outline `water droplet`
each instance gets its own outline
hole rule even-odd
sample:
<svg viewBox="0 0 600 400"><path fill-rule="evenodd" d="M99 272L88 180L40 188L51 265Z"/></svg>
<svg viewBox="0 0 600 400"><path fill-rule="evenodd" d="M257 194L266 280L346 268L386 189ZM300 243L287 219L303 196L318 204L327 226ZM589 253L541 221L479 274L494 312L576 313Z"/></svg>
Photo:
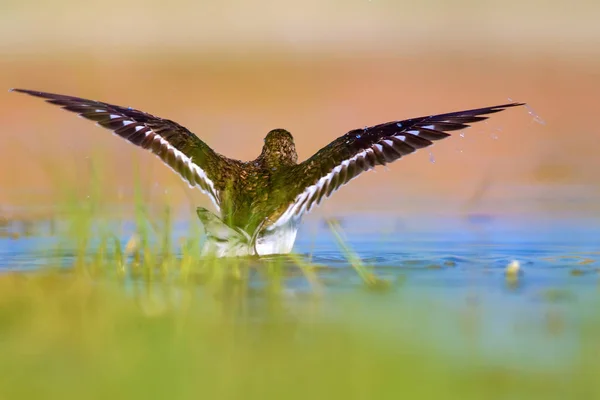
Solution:
<svg viewBox="0 0 600 400"><path fill-rule="evenodd" d="M430 150L429 155L429 160L431 163L435 163L436 161L432 152Z"/></svg>
<svg viewBox="0 0 600 400"><path fill-rule="evenodd" d="M461 138L464 138L465 136L465 132L461 132L460 135Z"/></svg>
<svg viewBox="0 0 600 400"><path fill-rule="evenodd" d="M126 108L129 110L133 110L133 108L129 106L129 107Z"/></svg>
<svg viewBox="0 0 600 400"><path fill-rule="evenodd" d="M523 104L526 109L529 115L531 115L533 117L533 121L542 125L546 125L546 124L545 120L540 117L532 108L532 107L527 104ZM513 99L509 97L508 100L512 102L514 101Z"/></svg>
<svg viewBox="0 0 600 400"><path fill-rule="evenodd" d="M491 133L490 137L495 140L497 140L499 137L497 133L503 132L501 128L496 128L495 127L494 132Z"/></svg>
<svg viewBox="0 0 600 400"><path fill-rule="evenodd" d="M358 134L356 136L357 139L361 138L361 136L362 135Z"/></svg>
<svg viewBox="0 0 600 400"><path fill-rule="evenodd" d="M402 128L403 126L401 122L398 122L397 125L399 128Z"/></svg>
<svg viewBox="0 0 600 400"><path fill-rule="evenodd" d="M525 107L527 110L528 114L532 116L533 117L533 121L542 125L546 125L546 124L545 120L540 117L530 106L526 104Z"/></svg>

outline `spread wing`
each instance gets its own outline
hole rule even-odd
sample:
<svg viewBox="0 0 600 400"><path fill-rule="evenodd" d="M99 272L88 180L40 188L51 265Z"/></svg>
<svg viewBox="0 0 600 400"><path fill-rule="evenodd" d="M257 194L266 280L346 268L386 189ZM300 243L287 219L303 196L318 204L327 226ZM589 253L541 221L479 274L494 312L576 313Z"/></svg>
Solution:
<svg viewBox="0 0 600 400"><path fill-rule="evenodd" d="M523 105L521 102L495 106L390 122L362 129L353 130L335 140L320 150L313 156L295 167L290 173L290 187L298 188L288 194L290 205L268 229L283 225L291 219L298 219L342 186L362 173L371 169L378 165L386 165L414 152L419 149L432 145L434 141L440 140L450 136L449 132L468 128L469 124L487 119L486 115L498 112L507 108Z"/></svg>
<svg viewBox="0 0 600 400"><path fill-rule="evenodd" d="M209 196L219 211L220 197L220 192L225 189L226 182L222 181L219 177L223 171L237 168L237 161L228 159L218 154L191 132L182 126L173 121L156 117L150 114L127 107L123 107L106 103L69 96L19 89L12 89L12 91L24 93L45 99L50 103L58 105L64 109L75 113L84 118L94 121L100 126L111 130L117 135L140 147L150 150L177 173L192 187L196 187Z"/></svg>

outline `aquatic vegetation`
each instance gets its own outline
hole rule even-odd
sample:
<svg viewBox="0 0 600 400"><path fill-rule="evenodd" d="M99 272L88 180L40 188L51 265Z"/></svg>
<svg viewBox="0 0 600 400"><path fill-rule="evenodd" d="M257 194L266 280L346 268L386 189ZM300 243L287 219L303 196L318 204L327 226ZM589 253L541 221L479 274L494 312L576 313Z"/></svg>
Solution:
<svg viewBox="0 0 600 400"><path fill-rule="evenodd" d="M395 398L502 399L515 397L533 399L595 398L600 392L595 378L600 369L597 340L600 323L595 313L588 313L575 323L556 307L575 304L575 296L564 288L548 289L533 300L541 302L539 321L526 314L507 331L516 338L509 344L501 341L504 320L485 311L477 294L469 295L465 304L458 308L424 297L409 297L410 280L385 276L349 245L341 225L335 220L326 221L340 253L350 267L343 269L317 264L304 254L223 259L200 257L203 238L201 224L194 219L183 236L176 235L174 212L165 201L146 202L138 186L131 217L112 216L102 198L101 183L92 181L88 193L75 193L64 183L63 202L56 205L61 220L54 225L55 248L39 253L46 265L37 271L1 273L0 283L0 398L199 398ZM434 263L416 258L403 261L406 268L432 274L463 268L462 260L456 257ZM503 266L485 268L485 273L498 274L498 289L506 282L522 283L521 263L510 263L503 280ZM336 291L334 278L352 271L355 284ZM534 358L529 347L538 342L545 344ZM511 286L517 292L521 285Z"/></svg>
<svg viewBox="0 0 600 400"><path fill-rule="evenodd" d="M388 298L387 305L373 300L373 295L364 292L336 300L336 312L332 315L312 296L291 298L275 281L270 282L269 295L262 296L241 284L247 271L239 270L241 276L229 271L221 275L221 292L200 291L197 286L142 285L135 290L125 283L56 271L33 274L5 274L0 277L0 377L0 397L5 398L145 398L150 397L188 398L204 396L211 398L391 398L406 396L414 398L500 399L510 397L557 399L576 398L583 393L592 398L600 394L596 379L599 365L594 353L584 352L575 360L559 368L528 369L525 359L519 369L486 363L477 350L458 358L436 351L434 344L417 335L431 327L425 316L410 320L412 314L398 310L397 298ZM591 325L582 331L582 344L597 350L598 321L590 320ZM426 314L427 308L416 304L416 308Z"/></svg>

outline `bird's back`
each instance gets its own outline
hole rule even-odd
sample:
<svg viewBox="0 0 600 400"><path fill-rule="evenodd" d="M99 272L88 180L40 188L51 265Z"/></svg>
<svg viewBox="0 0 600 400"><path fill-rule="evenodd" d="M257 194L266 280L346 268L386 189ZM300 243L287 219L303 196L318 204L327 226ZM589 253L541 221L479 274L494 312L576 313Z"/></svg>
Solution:
<svg viewBox="0 0 600 400"><path fill-rule="evenodd" d="M228 225L240 227L251 235L260 225L268 225L269 221L281 206L282 201L285 201L285 186L286 178L291 171L291 166L271 167L269 168L258 160L243 164L239 173L232 177L231 182L223 193L221 203L221 217Z"/></svg>

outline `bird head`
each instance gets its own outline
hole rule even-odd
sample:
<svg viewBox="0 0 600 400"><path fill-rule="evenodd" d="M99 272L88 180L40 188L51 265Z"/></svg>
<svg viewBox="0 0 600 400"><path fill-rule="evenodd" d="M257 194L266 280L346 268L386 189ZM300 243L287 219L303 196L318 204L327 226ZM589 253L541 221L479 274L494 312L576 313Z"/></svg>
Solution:
<svg viewBox="0 0 600 400"><path fill-rule="evenodd" d="M282 165L293 165L297 163L297 153L292 135L287 130L281 129L274 129L268 133L264 140L264 145L260 156L264 161L268 167L276 167Z"/></svg>

